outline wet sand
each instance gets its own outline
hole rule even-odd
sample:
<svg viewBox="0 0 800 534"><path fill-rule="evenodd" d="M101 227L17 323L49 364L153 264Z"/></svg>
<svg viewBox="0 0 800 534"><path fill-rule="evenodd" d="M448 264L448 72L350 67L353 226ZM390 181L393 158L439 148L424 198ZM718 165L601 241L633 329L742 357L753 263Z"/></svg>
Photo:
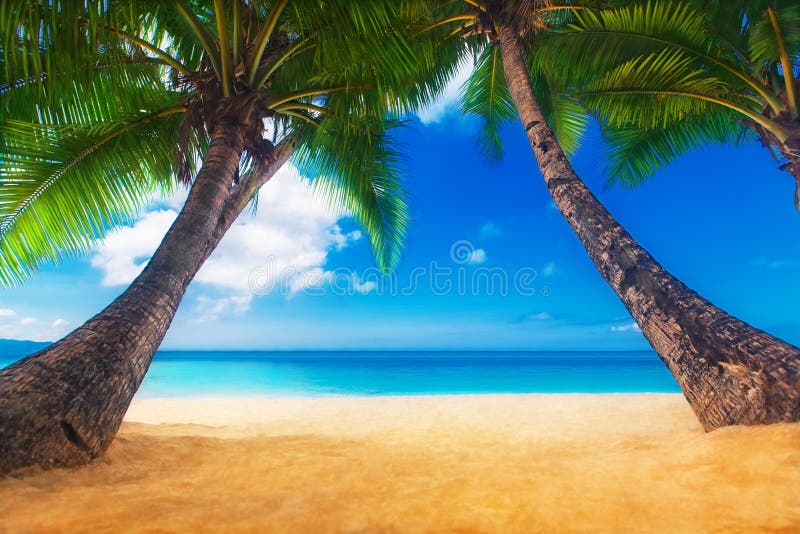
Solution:
<svg viewBox="0 0 800 534"><path fill-rule="evenodd" d="M39 472L0 480L0 532L589 532L800 532L800 424L729 428L705 434L681 395L641 395L506 395L300 399L240 398L157 399L134 401L119 435L105 456L85 468Z"/></svg>

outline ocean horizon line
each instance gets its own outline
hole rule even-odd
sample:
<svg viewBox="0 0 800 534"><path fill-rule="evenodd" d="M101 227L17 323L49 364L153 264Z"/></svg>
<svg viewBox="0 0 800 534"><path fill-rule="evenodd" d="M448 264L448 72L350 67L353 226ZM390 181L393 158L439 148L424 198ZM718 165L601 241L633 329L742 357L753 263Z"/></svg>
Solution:
<svg viewBox="0 0 800 534"><path fill-rule="evenodd" d="M400 350L336 350L332 349L316 350L168 350L156 352L149 371L137 394L137 398L158 398L203 395L266 395L275 397L383 396L552 393L633 393L680 392L679 387L654 351L566 350ZM13 361L0 359L0 367Z"/></svg>

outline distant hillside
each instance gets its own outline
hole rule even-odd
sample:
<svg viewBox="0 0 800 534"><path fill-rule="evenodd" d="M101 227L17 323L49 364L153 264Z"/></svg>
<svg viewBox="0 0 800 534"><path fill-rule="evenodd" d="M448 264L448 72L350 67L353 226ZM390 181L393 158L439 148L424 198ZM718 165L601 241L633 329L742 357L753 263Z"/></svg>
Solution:
<svg viewBox="0 0 800 534"><path fill-rule="evenodd" d="M18 358L29 355L42 349L51 344L50 342L38 342L22 340L18 340L0 339L0 359L11 358Z"/></svg>

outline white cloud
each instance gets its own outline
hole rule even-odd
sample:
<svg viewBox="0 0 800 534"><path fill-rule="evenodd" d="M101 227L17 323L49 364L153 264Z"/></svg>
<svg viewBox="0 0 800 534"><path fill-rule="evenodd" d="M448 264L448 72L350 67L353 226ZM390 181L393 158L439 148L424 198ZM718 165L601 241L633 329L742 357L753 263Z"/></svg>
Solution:
<svg viewBox="0 0 800 534"><path fill-rule="evenodd" d="M14 310L3 307L0 311L0 338L9 339L40 341L51 341L59 338L68 332L64 327L68 324L62 319L57 319L51 323L48 318L45 325L39 318L30 316L20 317L20 314Z"/></svg>
<svg viewBox="0 0 800 534"><path fill-rule="evenodd" d="M225 315L229 314L236 315L240 315L249 310L252 299L252 295L244 295L240 296L233 296L221 298L211 298L203 296L198 297L195 308L196 317L191 321L196 322L209 322L214 321L221 315Z"/></svg>
<svg viewBox="0 0 800 534"><path fill-rule="evenodd" d="M469 257L467 260L467 263L473 265L483 264L487 261L487 257L486 253L484 249L476 249L470 252Z"/></svg>
<svg viewBox="0 0 800 534"><path fill-rule="evenodd" d="M621 325L614 325L609 328L613 332L640 332L641 330L639 326L636 322L632 322L627 324Z"/></svg>
<svg viewBox="0 0 800 534"><path fill-rule="evenodd" d="M363 236L362 232L358 230L354 230L346 234L342 234L338 227L335 227L335 232L333 232L332 236L337 251L340 251L354 242L360 240Z"/></svg>
<svg viewBox="0 0 800 534"><path fill-rule="evenodd" d="M472 63L468 61L461 65L440 96L428 106L417 113L420 121L424 124L438 123L449 114L456 111L461 88L468 79L472 71L473 67Z"/></svg>
<svg viewBox="0 0 800 534"><path fill-rule="evenodd" d="M149 203L150 207L149 211L157 211L162 209L166 209L174 211L179 211L183 206L188 197L189 189L188 185L184 184L179 184L170 196L160 193L156 193L151 195Z"/></svg>
<svg viewBox="0 0 800 534"><path fill-rule="evenodd" d="M482 225L479 232L480 237L485 239L490 238L496 237L502 235L502 229L498 225L491 221L488 221Z"/></svg>
<svg viewBox="0 0 800 534"><path fill-rule="evenodd" d="M546 277L548 277L553 276L556 270L556 266L554 262L549 262L543 267L542 271L542 275Z"/></svg>
<svg viewBox="0 0 800 534"><path fill-rule="evenodd" d="M253 273L257 271L260 276L259 284L273 285L306 275L312 282L298 282L299 285L313 285L313 280L324 276L315 274L326 264L330 250L340 250L363 238L360 231L343 233L337 222L345 215L331 209L327 202L315 196L306 182L293 166L287 166L261 190L257 215L245 212L229 231L197 276L196 281L224 287L240 292L250 292Z"/></svg>
<svg viewBox="0 0 800 534"><path fill-rule="evenodd" d="M364 237L359 230L344 233L338 223L346 214L331 208L325 200L314 195L307 181L301 177L295 167L288 164L260 191L257 214L245 210L195 277L196 282L221 288L231 294L220 299L199 300L196 320L206 321L225 313L244 313L249 307L253 292L263 294L285 288L288 297L309 287L320 287L331 280L330 272L324 269L330 251L346 248ZM176 216L181 200L177 200L172 207L146 213L135 225L114 231L95 251L90 263L103 272L102 284L107 285L128 285L144 267ZM361 284L356 279L354 287L363 294L374 289L374 283Z"/></svg>
<svg viewBox="0 0 800 534"><path fill-rule="evenodd" d="M371 281L361 282L354 274L353 281L353 287L355 291L361 294L367 294L373 291L378 287L375 281Z"/></svg>
<svg viewBox="0 0 800 534"><path fill-rule="evenodd" d="M171 209L162 209L146 213L134 226L121 228L109 234L95 252L91 259L91 265L103 272L102 284L106 286L127 285L140 273L164 236L169 227L177 216L177 212Z"/></svg>
<svg viewBox="0 0 800 534"><path fill-rule="evenodd" d="M171 196L159 198L156 202L157 207L164 207L175 211L179 211L185 203L189 192L189 187L181 184Z"/></svg>
<svg viewBox="0 0 800 534"><path fill-rule="evenodd" d="M288 286L282 289L285 293L287 289L289 298L300 292L310 295L321 295L323 286L329 283L333 280L333 273L326 271L320 267L316 267L305 270L285 279L283 283L288 282Z"/></svg>

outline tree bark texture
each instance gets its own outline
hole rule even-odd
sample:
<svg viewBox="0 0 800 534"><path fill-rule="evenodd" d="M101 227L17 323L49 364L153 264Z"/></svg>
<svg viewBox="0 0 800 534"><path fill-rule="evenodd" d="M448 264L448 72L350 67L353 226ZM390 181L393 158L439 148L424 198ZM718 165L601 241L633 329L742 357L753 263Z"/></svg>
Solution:
<svg viewBox="0 0 800 534"><path fill-rule="evenodd" d="M610 214L575 173L543 116L534 95L520 42L510 27L499 27L497 38L502 51L505 77L547 187L556 205L579 238L599 272L626 306L647 339L674 376L704 428L710 430L729 425L799 421L800 415L800 349L746 323L728 314L693 291L663 268Z"/></svg>
<svg viewBox="0 0 800 534"><path fill-rule="evenodd" d="M214 129L211 145L183 208L146 267L126 291L106 308L64 338L47 348L0 371L0 474L25 466L71 466L86 463L106 450L118 430L129 405L148 369L153 356L169 327L187 286L241 211L252 194L283 165L291 153L291 149L283 149L274 160L262 168L263 174L233 187L233 177L244 149L243 128L235 121L220 120Z"/></svg>

